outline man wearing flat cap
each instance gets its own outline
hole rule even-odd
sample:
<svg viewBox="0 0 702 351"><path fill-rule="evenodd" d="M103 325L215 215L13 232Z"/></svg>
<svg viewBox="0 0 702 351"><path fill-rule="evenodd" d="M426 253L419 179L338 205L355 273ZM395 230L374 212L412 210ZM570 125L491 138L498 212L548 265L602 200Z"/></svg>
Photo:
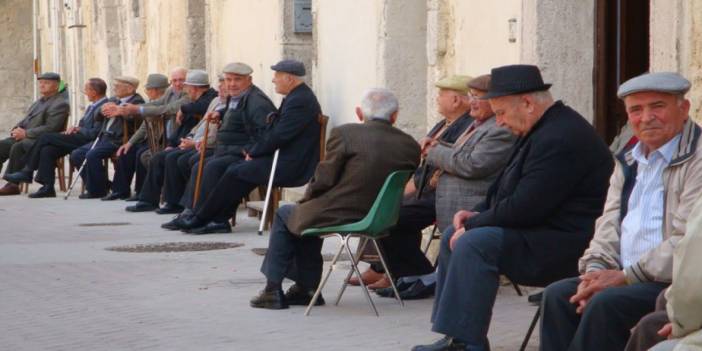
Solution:
<svg viewBox="0 0 702 351"><path fill-rule="evenodd" d="M232 231L227 221L243 198L258 186L267 184L270 175L274 152L279 149L279 153L273 186L291 187L304 185L312 176L320 157L320 125L318 121L321 113L321 109L314 93L304 82L301 77L305 72L304 64L294 60L284 60L270 67L275 71L273 81L277 93L286 96L278 110L278 115L272 117L265 131L255 143L245 145L241 150L246 161L231 164L213 185L201 194L201 199L193 210L194 215L183 218L178 225L180 229L193 234L202 234Z"/></svg>
<svg viewBox="0 0 702 351"><path fill-rule="evenodd" d="M221 122L213 155L205 159L200 185L199 202L204 201L204 197L209 194L230 165L243 162L245 158L244 149L260 139L266 125L266 119L269 114L275 111L275 106L265 93L252 83L252 75L253 69L245 63L235 62L226 65L223 70L226 85L229 95L226 106L205 115L212 125ZM162 225L164 229L175 230L179 229L182 218L192 217L199 161L195 157L192 162L178 163L182 176L178 177L167 178L164 185L165 207L181 211L181 215ZM227 222L222 228L231 228Z"/></svg>
<svg viewBox="0 0 702 351"><path fill-rule="evenodd" d="M90 104L86 108L85 112L78 125L70 127L65 132L55 132L43 134L28 152L26 165L21 171L5 175L9 181L17 183L22 182L31 183L33 179L33 172L37 171L34 179L43 186L37 191L29 195L30 198L56 197L54 186L55 178L56 161L77 148L95 140L102 127L105 117L100 110L102 105L108 101L106 96L107 84L101 78L90 78L85 83L83 91Z"/></svg>
<svg viewBox="0 0 702 351"><path fill-rule="evenodd" d="M25 166L25 155L40 136L47 133L61 131L64 127L70 111L68 102L58 94L60 77L57 73L49 72L37 76L38 84L41 97L30 106L26 116L10 130L10 137L0 141L0 166L9 159L8 163L5 169L5 175L19 171ZM0 190L0 195L18 195L20 191L18 183L9 181Z"/></svg>
<svg viewBox="0 0 702 351"><path fill-rule="evenodd" d="M432 224L436 220L435 201L435 183L431 180L441 170L424 162L417 170L406 186L405 193L397 225L390 230L390 236L380 241L393 277L398 278L409 276L428 274L434 270L432 265L421 251L420 247L423 229ZM467 95L469 90L467 84L473 78L463 75L450 75L439 80L434 84L438 90L436 101L439 113L443 118L431 129L427 135L418 141L425 156L431 144L439 141L452 144L474 120L470 115L470 99ZM371 289L389 288L390 283L379 263L373 263L362 275L363 282ZM354 276L348 281L352 285L360 285L358 278Z"/></svg>
<svg viewBox="0 0 702 351"><path fill-rule="evenodd" d="M541 350L623 350L631 330L641 317L654 310L656 297L672 280L673 251L686 232L687 219L702 190L702 164L700 136L702 130L688 115L690 104L684 96L690 87L689 81L675 73L646 73L628 80L619 87L618 97L623 100L628 117L628 122L639 141L635 146L617 155L615 169L611 179L604 212L597 222L594 237L579 263L580 276L556 282L546 288L543 299L543 321L541 335Z"/></svg>
<svg viewBox="0 0 702 351"><path fill-rule="evenodd" d="M189 70L185 81L184 90L192 102L181 105L180 109L177 113L178 128L174 134L167 140L166 149L154 154L146 175L147 181L137 196L138 201L135 205L127 207L126 211L135 212L151 211L159 209L159 203L164 177L165 163L169 153L183 151L179 154L191 154L196 153L196 144L198 140L194 139L189 133L196 134L200 126L204 128L205 121L203 117L209 110L211 101L217 97L218 92L210 87L208 73L202 70Z"/></svg>
<svg viewBox="0 0 702 351"><path fill-rule="evenodd" d="M492 69L490 87L483 99L488 99L498 124L509 128L518 138L505 167L490 187L484 200L472 209L458 211L454 216L452 225L442 235L438 262L435 301L431 319L434 331L446 336L432 344L417 346L413 350L490 350L487 333L498 288L500 274L505 274L513 283L534 286L543 286L560 279L577 275L577 260L592 236L595 219L601 214L613 165L612 157L607 146L586 119L560 101L554 101L536 66L524 65L511 65Z"/></svg>
<svg viewBox="0 0 702 351"><path fill-rule="evenodd" d="M121 157L117 167L122 168L125 177L124 181L130 184L136 171L137 179L135 193L139 191L146 172L146 167L140 160L150 158L151 153L146 144L147 137L157 140L170 137L174 134L177 127L175 120L175 116L181 105L190 101L183 90L187 69L179 67L172 70L170 75L171 79L170 85L161 96L156 93L163 89L163 75L153 76L146 89L156 94L155 99L143 104L126 104L118 106L114 104L108 104L103 109L107 115L125 115L140 116L146 121L150 122L156 119L164 119L163 130L158 130L147 127L147 123L142 123L129 139L121 145L116 154ZM124 194L111 194L104 199L107 200L125 199ZM136 200L135 196L128 200Z"/></svg>
<svg viewBox="0 0 702 351"><path fill-rule="evenodd" d="M125 141L135 128L135 115L105 115L107 120L103 123L96 143L91 142L71 152L70 161L73 167L79 168L85 159L85 167L80 175L84 182L87 193L82 194L78 197L82 199L103 198L110 200L114 198L129 198L131 178L126 176L122 167L116 167L111 186L112 194L108 194L108 175L103 160L111 157ZM119 106L126 104L140 104L144 102L143 98L136 91L140 81L136 78L129 76L119 76L114 78L114 82L112 86L115 96L111 97L108 102L103 105L101 111L105 112L105 106L110 103Z"/></svg>

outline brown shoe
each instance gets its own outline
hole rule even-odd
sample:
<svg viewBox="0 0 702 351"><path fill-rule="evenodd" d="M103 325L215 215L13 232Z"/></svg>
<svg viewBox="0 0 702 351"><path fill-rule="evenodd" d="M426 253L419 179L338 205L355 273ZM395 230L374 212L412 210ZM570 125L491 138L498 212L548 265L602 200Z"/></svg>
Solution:
<svg viewBox="0 0 702 351"><path fill-rule="evenodd" d="M7 182L1 189L0 187L0 196L13 195L19 195L21 192L19 186L15 184Z"/></svg>
<svg viewBox="0 0 702 351"><path fill-rule="evenodd" d="M363 281L364 285L369 285L374 283L384 277L384 273L380 273L376 272L370 268L369 268L361 274ZM359 280L358 280L357 276L353 276L349 279L348 284L355 286L359 286L360 284Z"/></svg>
<svg viewBox="0 0 702 351"><path fill-rule="evenodd" d="M388 276L383 275L383 276L384 277L377 281L372 284L368 285L368 289L373 290L381 289L386 288L391 286L390 280L386 277Z"/></svg>

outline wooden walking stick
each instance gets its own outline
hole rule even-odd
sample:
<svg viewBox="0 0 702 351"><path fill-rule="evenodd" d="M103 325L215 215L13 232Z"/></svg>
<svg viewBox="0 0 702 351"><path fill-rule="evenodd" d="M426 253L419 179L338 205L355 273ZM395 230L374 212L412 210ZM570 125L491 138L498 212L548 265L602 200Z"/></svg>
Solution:
<svg viewBox="0 0 702 351"><path fill-rule="evenodd" d="M192 207L194 209L198 201L201 184L203 170L204 168L204 161L207 147L207 143L209 131L209 124L210 122L208 118L205 122L205 129L201 144L198 167L196 178Z"/></svg>

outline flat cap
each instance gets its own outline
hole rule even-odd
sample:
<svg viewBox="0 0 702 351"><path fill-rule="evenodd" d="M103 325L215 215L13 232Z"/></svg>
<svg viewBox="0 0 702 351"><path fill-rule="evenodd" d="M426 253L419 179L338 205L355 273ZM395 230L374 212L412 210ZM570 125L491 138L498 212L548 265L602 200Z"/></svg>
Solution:
<svg viewBox="0 0 702 351"><path fill-rule="evenodd" d="M236 62L232 63L226 64L222 71L223 73L227 73L241 75L250 75L253 71L253 69L248 65L244 63L238 62Z"/></svg>
<svg viewBox="0 0 702 351"><path fill-rule="evenodd" d="M297 76L305 76L306 72L305 67L303 63L299 61L290 59L286 59L278 62L270 68L275 71L288 73Z"/></svg>
<svg viewBox="0 0 702 351"><path fill-rule="evenodd" d="M489 90L491 81L491 76L490 74L486 74L477 77L472 80L468 82L468 88L487 92Z"/></svg>
<svg viewBox="0 0 702 351"><path fill-rule="evenodd" d="M144 87L148 89L157 88L167 88L169 85L168 79L165 75L156 73L148 75L146 83Z"/></svg>
<svg viewBox="0 0 702 351"><path fill-rule="evenodd" d="M451 75L453 76L448 76L441 79L435 83L435 86L442 89L446 89L456 91L466 95L469 89L468 82L472 80L472 77L463 75Z"/></svg>
<svg viewBox="0 0 702 351"><path fill-rule="evenodd" d="M691 84L688 80L677 73L671 72L659 72L655 73L646 73L630 79L620 85L617 94L618 98L623 98L628 95L639 92L646 91L650 91L666 93L677 95L680 94L685 94L690 88Z"/></svg>
<svg viewBox="0 0 702 351"><path fill-rule="evenodd" d="M60 75L58 73L52 72L44 72L37 77L37 80L51 80L60 81L61 79Z"/></svg>
<svg viewBox="0 0 702 351"><path fill-rule="evenodd" d="M114 78L114 80L126 83L133 86L135 89L138 88L139 82L140 81L136 78L131 76L118 76Z"/></svg>
<svg viewBox="0 0 702 351"><path fill-rule="evenodd" d="M209 85L209 77L207 73L203 70L198 69L188 70L184 84L194 86L205 86Z"/></svg>

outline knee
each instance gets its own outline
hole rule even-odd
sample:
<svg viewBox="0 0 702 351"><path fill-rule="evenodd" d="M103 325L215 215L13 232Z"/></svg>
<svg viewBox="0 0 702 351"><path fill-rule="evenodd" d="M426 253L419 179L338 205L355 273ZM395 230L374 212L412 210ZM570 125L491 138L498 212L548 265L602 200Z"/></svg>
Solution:
<svg viewBox="0 0 702 351"><path fill-rule="evenodd" d="M553 283L549 285L543 290L542 301L542 307L550 306L559 302L564 301L568 301L575 292L577 287L577 283L573 283L571 279L565 279Z"/></svg>
<svg viewBox="0 0 702 351"><path fill-rule="evenodd" d="M478 255L485 258L495 258L500 253L502 241L495 231L488 227L468 230L454 242L453 252L458 255Z"/></svg>
<svg viewBox="0 0 702 351"><path fill-rule="evenodd" d="M287 221L287 219L294 208L296 206L292 204L285 204L287 205L280 206L276 212L276 218L283 221Z"/></svg>
<svg viewBox="0 0 702 351"><path fill-rule="evenodd" d="M617 287L611 287L603 290L595 294L589 301L585 310L585 313L591 314L594 313L608 313L617 310L620 305L623 297L625 299L626 297L620 294Z"/></svg>

